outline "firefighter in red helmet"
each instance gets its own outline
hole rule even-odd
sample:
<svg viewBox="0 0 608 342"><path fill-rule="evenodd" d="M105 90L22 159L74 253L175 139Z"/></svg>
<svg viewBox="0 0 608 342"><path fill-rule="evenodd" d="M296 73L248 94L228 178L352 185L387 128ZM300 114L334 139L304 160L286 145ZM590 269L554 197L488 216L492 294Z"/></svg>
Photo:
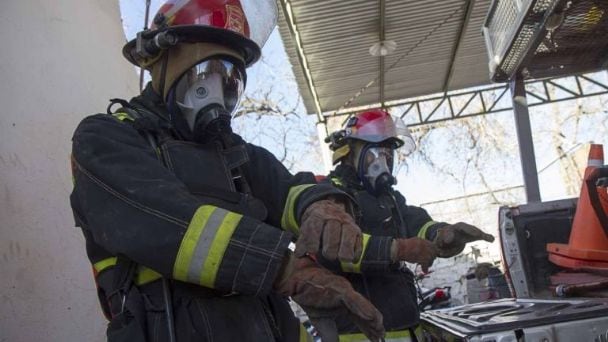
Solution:
<svg viewBox="0 0 608 342"><path fill-rule="evenodd" d="M420 264L425 272L437 257L451 257L462 252L466 243L478 240L493 241L493 237L466 223L449 224L433 221L424 209L406 204L405 198L392 187L397 182L393 174L395 149L402 148L406 154L414 150L415 144L405 124L382 110L370 110L358 114L349 119L344 128L330 135L328 141L333 152L333 161L337 166L326 179L338 188L350 194L355 200L357 207L357 222L364 233L363 257L355 263L344 262L340 263L325 262L326 266L349 279L354 288L371 301L383 315L387 341L414 341L419 318L416 291L412 272L405 266L404 262ZM341 317L335 319L341 339L351 341L366 340L359 328Z"/></svg>
<svg viewBox="0 0 608 342"><path fill-rule="evenodd" d="M276 5L273 0L169 0L160 9L151 28L140 33L124 47L123 53L130 62L151 72L151 81L140 95L130 100L113 100L120 108L85 118L74 132L72 159L74 186L70 199L76 223L84 232L88 256L93 266L100 302L110 322L107 329L108 341L300 341L306 339L306 332L290 309L288 296L305 307L339 309L355 321L371 340L378 340L383 336L382 316L371 303L354 290L345 278L336 275L318 265L316 257L347 262L359 258L362 246L361 231L350 214L351 202L345 193L328 185L317 185L311 173L292 174L266 150L247 143L231 130L231 118L237 107L246 82L246 68L259 59L261 47L276 23ZM295 253L288 247L296 242Z"/></svg>

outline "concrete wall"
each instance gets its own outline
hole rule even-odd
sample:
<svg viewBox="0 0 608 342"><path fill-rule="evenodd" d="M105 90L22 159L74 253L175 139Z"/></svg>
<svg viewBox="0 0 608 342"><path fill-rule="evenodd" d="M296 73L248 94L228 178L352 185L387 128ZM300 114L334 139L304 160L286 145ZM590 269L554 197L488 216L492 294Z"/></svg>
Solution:
<svg viewBox="0 0 608 342"><path fill-rule="evenodd" d="M0 116L0 341L103 341L105 323L97 303L90 267L86 258L82 234L73 224L68 199L71 188L69 160L71 134L82 117L97 112L104 112L110 97L129 97L137 93L137 76L134 69L121 58L120 50L125 41L117 0L1 0L0 6L0 102L2 110Z"/></svg>

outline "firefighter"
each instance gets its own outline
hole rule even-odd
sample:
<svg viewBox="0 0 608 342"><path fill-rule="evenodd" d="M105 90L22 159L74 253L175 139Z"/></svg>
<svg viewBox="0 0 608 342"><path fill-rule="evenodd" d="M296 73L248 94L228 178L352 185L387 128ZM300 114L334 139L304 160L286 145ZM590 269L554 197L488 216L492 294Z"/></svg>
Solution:
<svg viewBox="0 0 608 342"><path fill-rule="evenodd" d="M350 194L357 204L357 221L364 234L363 257L356 262L326 263L328 267L334 267L338 273L347 277L355 289L371 301L383 315L387 341L414 341L419 319L416 290L412 272L402 262L420 264L426 273L436 257L452 257L462 252L466 243L478 240L493 241L493 237L470 225L462 222L451 224L434 221L424 209L406 204L404 196L392 188L396 181L393 174L395 148L404 148L412 151L415 145L407 127L399 120L395 120L384 110L368 110L348 119L345 128L330 135L328 141L333 152L333 164L339 163L326 179L338 188ZM340 341L357 341L365 339L360 330L350 322L338 317L335 322L340 335Z"/></svg>
<svg viewBox="0 0 608 342"><path fill-rule="evenodd" d="M382 315L345 280L318 265L316 256L331 260L354 261L362 252L362 232L347 212L351 206L349 196L328 185L317 185L311 173L292 174L267 150L247 143L231 130L231 115L235 112L245 85L247 68L260 57L261 47L276 23L276 6L273 0L247 2L235 0L169 0L159 10L150 29L139 33L135 39L124 46L123 53L130 62L149 71L152 79L140 95L129 101L114 99L107 113L89 116L80 123L73 136L72 165L74 188L70 198L76 223L84 232L87 254L93 266L100 303L110 322L107 331L108 341L306 341L306 332L290 309L288 296L303 306L340 309L375 341L383 336ZM295 254L288 247L294 240L296 244ZM252 11L256 12L256 20L250 20Z"/></svg>

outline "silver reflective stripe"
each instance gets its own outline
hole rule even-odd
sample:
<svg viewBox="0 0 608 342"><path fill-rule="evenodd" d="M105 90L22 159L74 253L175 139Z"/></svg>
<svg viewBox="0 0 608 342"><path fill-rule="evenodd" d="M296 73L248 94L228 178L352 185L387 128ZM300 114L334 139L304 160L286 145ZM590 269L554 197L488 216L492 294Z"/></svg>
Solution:
<svg viewBox="0 0 608 342"><path fill-rule="evenodd" d="M188 281L196 284L200 283L201 277L201 273L203 270L203 266L209 254L210 248L215 236L228 212L228 211L217 207L210 216L199 238L192 257L188 271L187 277Z"/></svg>

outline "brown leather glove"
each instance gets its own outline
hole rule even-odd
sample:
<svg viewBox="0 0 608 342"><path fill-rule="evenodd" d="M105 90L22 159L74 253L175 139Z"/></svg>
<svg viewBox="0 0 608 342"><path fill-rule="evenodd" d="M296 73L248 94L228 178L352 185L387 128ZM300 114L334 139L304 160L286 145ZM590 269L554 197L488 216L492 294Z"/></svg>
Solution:
<svg viewBox="0 0 608 342"><path fill-rule="evenodd" d="M440 257L445 258L454 256L462 252L467 243L479 240L484 240L488 242L493 242L494 238L492 235L484 233L482 230L466 223L460 222L441 228L439 229L433 243L438 247Z"/></svg>
<svg viewBox="0 0 608 342"><path fill-rule="evenodd" d="M305 211L301 219L300 232L300 236L296 243L296 248L295 252L296 256L301 257L307 254L317 254L320 248L323 256L328 260L332 261L337 259L346 262L353 262L360 258L362 251L362 233L351 215L347 214L343 206L335 201L327 199L318 201L310 205Z"/></svg>
<svg viewBox="0 0 608 342"><path fill-rule="evenodd" d="M349 317L370 340L379 341L384 335L384 331L382 314L365 298L353 289L351 285L345 278L332 273L308 257L303 257L290 261L290 266L286 266L275 283L275 290L282 295L290 297L305 309L310 308L316 310L344 310Z"/></svg>
<svg viewBox="0 0 608 342"><path fill-rule="evenodd" d="M416 237L412 238L404 239L394 239L391 246L391 258L393 262L403 261L420 264L422 268L423 272L428 272L428 269L432 264L438 253L437 247L430 241Z"/></svg>

